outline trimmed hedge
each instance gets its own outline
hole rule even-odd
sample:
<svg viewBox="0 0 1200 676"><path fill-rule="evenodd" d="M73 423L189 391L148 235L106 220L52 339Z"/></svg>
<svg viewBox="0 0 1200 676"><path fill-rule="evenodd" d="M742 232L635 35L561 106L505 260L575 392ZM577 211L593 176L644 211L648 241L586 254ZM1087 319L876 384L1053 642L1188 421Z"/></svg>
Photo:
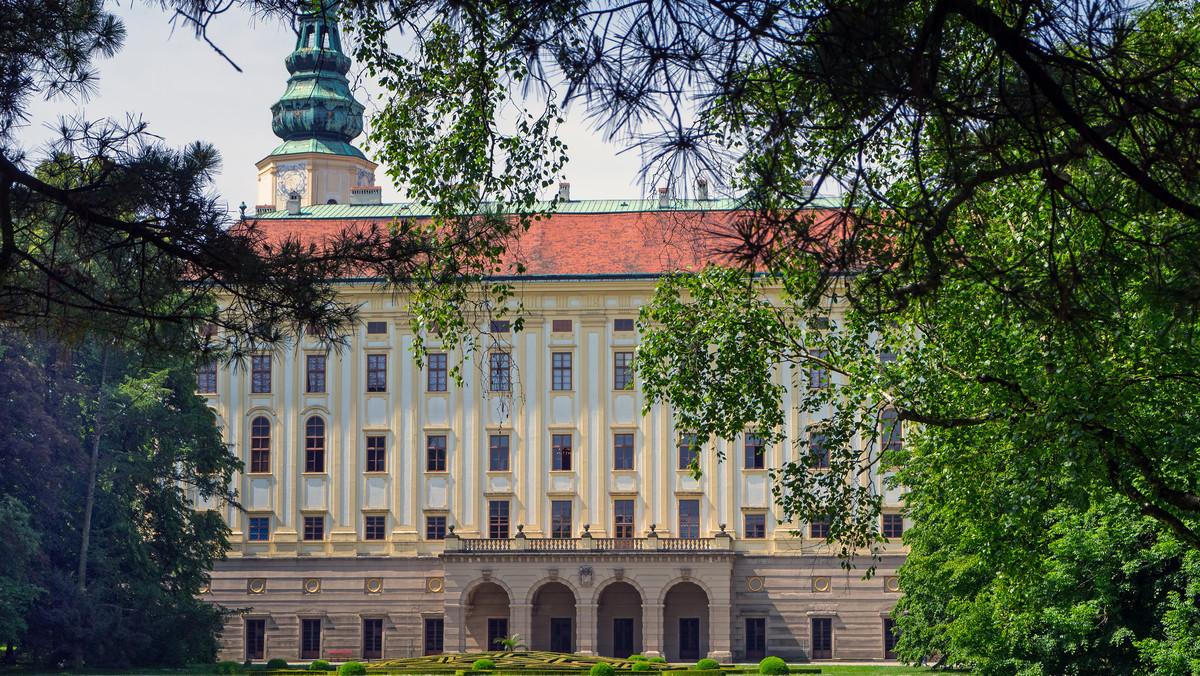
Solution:
<svg viewBox="0 0 1200 676"><path fill-rule="evenodd" d="M615 676L615 671L613 667L606 663L597 663L592 666L589 672L590 676Z"/></svg>
<svg viewBox="0 0 1200 676"><path fill-rule="evenodd" d="M716 660L706 658L699 661L696 665L695 670L710 670L719 669L720 665Z"/></svg>
<svg viewBox="0 0 1200 676"><path fill-rule="evenodd" d="M482 658L474 661L472 665L473 670L478 671L495 670L495 663L491 660L486 658Z"/></svg>
<svg viewBox="0 0 1200 676"><path fill-rule="evenodd" d="M632 661L645 661L648 659L642 655L638 654L628 656L627 660Z"/></svg>
<svg viewBox="0 0 1200 676"><path fill-rule="evenodd" d="M223 661L216 664L216 670L218 674L228 675L245 673L242 664L235 661Z"/></svg>
<svg viewBox="0 0 1200 676"><path fill-rule="evenodd" d="M771 676L782 676L790 673L789 668L785 661L778 657L770 656L763 659L759 665L759 673Z"/></svg>
<svg viewBox="0 0 1200 676"><path fill-rule="evenodd" d="M268 669L277 670L284 670L289 669L289 664L285 659L279 658L273 658L267 661L266 666Z"/></svg>
<svg viewBox="0 0 1200 676"><path fill-rule="evenodd" d="M317 672L333 671L333 669L328 661L317 659L312 662L307 668L308 671Z"/></svg>
<svg viewBox="0 0 1200 676"><path fill-rule="evenodd" d="M359 662L351 661L343 664L338 670L339 676L364 676L367 672L366 666Z"/></svg>
<svg viewBox="0 0 1200 676"><path fill-rule="evenodd" d="M648 662L653 663L663 664L668 663L666 659L662 657L653 657L648 659Z"/></svg>
<svg viewBox="0 0 1200 676"><path fill-rule="evenodd" d="M637 672L647 671L651 671L653 668L648 661L637 661L632 665L631 670Z"/></svg>

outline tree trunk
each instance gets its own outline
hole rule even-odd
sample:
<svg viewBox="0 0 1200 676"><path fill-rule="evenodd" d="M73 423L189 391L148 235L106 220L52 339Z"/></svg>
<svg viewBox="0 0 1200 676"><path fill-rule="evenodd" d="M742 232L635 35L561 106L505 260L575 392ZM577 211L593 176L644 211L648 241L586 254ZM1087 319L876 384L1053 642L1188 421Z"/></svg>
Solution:
<svg viewBox="0 0 1200 676"><path fill-rule="evenodd" d="M99 385L97 396L93 427L93 439L87 480L77 578L77 585L81 598L87 594L87 568L90 539L90 529L94 505L95 490L98 472L98 461L104 424L103 413L109 354L109 348L106 344L102 349ZM73 667L78 668L83 667L83 645L77 640L73 649Z"/></svg>

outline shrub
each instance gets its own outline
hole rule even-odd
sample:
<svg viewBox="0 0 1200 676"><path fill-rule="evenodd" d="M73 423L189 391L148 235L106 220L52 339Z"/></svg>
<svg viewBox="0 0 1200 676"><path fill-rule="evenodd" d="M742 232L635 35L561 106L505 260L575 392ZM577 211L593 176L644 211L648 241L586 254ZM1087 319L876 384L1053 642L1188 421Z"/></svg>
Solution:
<svg viewBox="0 0 1200 676"><path fill-rule="evenodd" d="M662 657L653 657L649 658L648 662L653 663L659 663L663 664L668 663L666 659Z"/></svg>
<svg viewBox="0 0 1200 676"><path fill-rule="evenodd" d="M712 670L719 669L720 665L716 660L706 658L701 660L697 663L695 668L698 670Z"/></svg>
<svg viewBox="0 0 1200 676"><path fill-rule="evenodd" d="M472 665L472 669L476 671L495 670L495 665L492 660L485 658L480 658L482 659L475 660Z"/></svg>
<svg viewBox="0 0 1200 676"><path fill-rule="evenodd" d="M611 665L606 663L601 662L593 665L590 670L590 676L615 676L615 671Z"/></svg>
<svg viewBox="0 0 1200 676"><path fill-rule="evenodd" d="M308 671L318 672L331 671L333 670L328 662L324 660L318 659L312 662L308 667Z"/></svg>
<svg viewBox="0 0 1200 676"><path fill-rule="evenodd" d="M648 661L636 661L632 666L632 671L651 671L652 667Z"/></svg>
<svg viewBox="0 0 1200 676"><path fill-rule="evenodd" d="M648 659L642 655L639 654L629 655L628 660L633 661L645 661Z"/></svg>
<svg viewBox="0 0 1200 676"><path fill-rule="evenodd" d="M785 661L777 657L771 656L765 658L760 662L759 669L759 673L774 676L785 675L791 673Z"/></svg>
<svg viewBox="0 0 1200 676"><path fill-rule="evenodd" d="M289 668L289 664L285 659L279 658L273 658L267 661L266 666L268 669L277 670L284 670Z"/></svg>
<svg viewBox="0 0 1200 676"><path fill-rule="evenodd" d="M338 672L341 676L364 676L367 672L366 666L359 662L353 661L344 663L339 669Z"/></svg>
<svg viewBox="0 0 1200 676"><path fill-rule="evenodd" d="M235 661L222 661L217 664L217 674L240 674L244 672L242 665Z"/></svg>

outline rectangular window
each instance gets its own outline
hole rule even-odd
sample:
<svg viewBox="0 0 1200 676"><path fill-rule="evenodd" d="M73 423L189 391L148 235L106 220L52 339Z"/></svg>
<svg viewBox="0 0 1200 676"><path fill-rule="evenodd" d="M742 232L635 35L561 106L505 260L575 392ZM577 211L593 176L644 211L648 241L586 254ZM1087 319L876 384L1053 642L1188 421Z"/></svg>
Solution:
<svg viewBox="0 0 1200 676"><path fill-rule="evenodd" d="M614 355L614 390L628 390L633 388L633 372L632 368L633 358L633 352L616 352Z"/></svg>
<svg viewBox="0 0 1200 676"><path fill-rule="evenodd" d="M634 501L631 499L619 499L613 501L614 527L614 537L619 538L630 538L634 537Z"/></svg>
<svg viewBox="0 0 1200 676"><path fill-rule="evenodd" d="M572 389L572 353L566 352L557 352L552 354L552 390L559 391L567 391Z"/></svg>
<svg viewBox="0 0 1200 676"><path fill-rule="evenodd" d="M489 439L489 471L509 471L509 461L510 439L509 435L491 435Z"/></svg>
<svg viewBox="0 0 1200 676"><path fill-rule="evenodd" d="M447 391L448 378L447 363L447 355L443 353L436 353L428 355L427 370L427 391L432 392L442 392Z"/></svg>
<svg viewBox="0 0 1200 676"><path fill-rule="evenodd" d="M899 420L898 413L895 409L887 409L880 414L881 422L881 446L883 451L898 452L903 450L903 432L902 421Z"/></svg>
<svg viewBox="0 0 1200 676"><path fill-rule="evenodd" d="M433 472L442 472L447 471L447 441L445 435L431 435L427 437L427 458L426 471Z"/></svg>
<svg viewBox="0 0 1200 676"><path fill-rule="evenodd" d="M246 647L246 659L251 660L259 660L263 659L265 652L265 619L249 619L245 621Z"/></svg>
<svg viewBox="0 0 1200 676"><path fill-rule="evenodd" d="M899 539L902 537L904 530L903 516L899 514L882 514L882 535L890 540L893 539Z"/></svg>
<svg viewBox="0 0 1200 676"><path fill-rule="evenodd" d="M766 515L761 513L749 513L744 515L744 537L747 539L764 539L766 536Z"/></svg>
<svg viewBox="0 0 1200 676"><path fill-rule="evenodd" d="M761 617L745 618L745 656L747 661L758 661L766 657L766 643L765 618Z"/></svg>
<svg viewBox="0 0 1200 676"><path fill-rule="evenodd" d="M364 531L363 536L364 540L385 540L385 533L386 515L368 515L364 517Z"/></svg>
<svg viewBox="0 0 1200 676"><path fill-rule="evenodd" d="M319 659L321 655L321 619L301 619L301 644L300 659Z"/></svg>
<svg viewBox="0 0 1200 676"><path fill-rule="evenodd" d="M679 509L678 520L679 524L678 537L685 538L700 538L700 513L699 500L695 499L684 499L679 501Z"/></svg>
<svg viewBox="0 0 1200 676"><path fill-rule="evenodd" d="M698 464L698 458L700 447L697 435L683 435L678 444L678 469L691 469L693 465Z"/></svg>
<svg viewBox="0 0 1200 676"><path fill-rule="evenodd" d="M568 538L572 537L572 501L566 500L556 500L551 502L551 538Z"/></svg>
<svg viewBox="0 0 1200 676"><path fill-rule="evenodd" d="M489 650L499 645L497 641L508 637L508 617L501 618L488 618L487 627L487 633Z"/></svg>
<svg viewBox="0 0 1200 676"><path fill-rule="evenodd" d="M444 515L426 515L425 539L430 540L444 540L446 536L447 517Z"/></svg>
<svg viewBox="0 0 1200 676"><path fill-rule="evenodd" d="M303 519L303 540L310 541L319 541L324 539L324 516L305 516Z"/></svg>
<svg viewBox="0 0 1200 676"><path fill-rule="evenodd" d="M200 365L197 372L197 392L201 394L215 394L217 391L217 361L213 361Z"/></svg>
<svg viewBox="0 0 1200 676"><path fill-rule="evenodd" d="M507 320L491 320L489 327L489 333L509 333L511 329L511 323Z"/></svg>
<svg viewBox="0 0 1200 676"><path fill-rule="evenodd" d="M380 618L369 618L363 620L362 629L362 657L365 659L378 659L382 658L383 635L383 620Z"/></svg>
<svg viewBox="0 0 1200 676"><path fill-rule="evenodd" d="M270 538L270 517L249 517L248 541L268 541Z"/></svg>
<svg viewBox="0 0 1200 676"><path fill-rule="evenodd" d="M322 355L306 355L306 393L326 393L326 356Z"/></svg>
<svg viewBox="0 0 1200 676"><path fill-rule="evenodd" d="M507 539L509 536L509 511L510 503L506 500L493 500L488 502L489 516L489 538L496 539Z"/></svg>
<svg viewBox="0 0 1200 676"><path fill-rule="evenodd" d="M371 321L367 323L367 328L366 330L367 334L387 334L387 323L383 321Z"/></svg>
<svg viewBox="0 0 1200 676"><path fill-rule="evenodd" d="M765 465L765 459L764 446L761 438L755 434L747 433L745 436L745 462L744 467L747 469L764 469Z"/></svg>
<svg viewBox="0 0 1200 676"><path fill-rule="evenodd" d="M573 331L573 322L569 319L557 319L552 321L552 331L556 333L565 333Z"/></svg>
<svg viewBox="0 0 1200 676"><path fill-rule="evenodd" d="M490 389L493 391L510 391L511 387L511 358L510 354L502 352L490 353L489 361L490 367Z"/></svg>
<svg viewBox="0 0 1200 676"><path fill-rule="evenodd" d="M305 326L305 335L309 337L324 338L326 334L325 330L320 324L310 323Z"/></svg>
<svg viewBox="0 0 1200 676"><path fill-rule="evenodd" d="M613 470L633 470L634 466L634 434L627 433L614 434L614 453Z"/></svg>
<svg viewBox="0 0 1200 676"><path fill-rule="evenodd" d="M815 389L827 387L831 384L830 370L823 365L814 364L808 369L809 381L809 387ZM829 354L829 350L813 350L809 353L817 359L826 360Z"/></svg>
<svg viewBox="0 0 1200 676"><path fill-rule="evenodd" d="M444 618L426 618L424 621L424 655L439 655L443 653L444 645Z"/></svg>
<svg viewBox="0 0 1200 676"><path fill-rule="evenodd" d="M386 472L386 437L382 436L368 436L366 439L366 453L365 472Z"/></svg>
<svg viewBox="0 0 1200 676"><path fill-rule="evenodd" d="M895 620L889 616L883 619L883 633L884 655L884 659L896 659L895 649L899 634L895 626Z"/></svg>
<svg viewBox="0 0 1200 676"><path fill-rule="evenodd" d="M565 435L552 435L552 470L561 471L570 471L572 468L572 435L567 434Z"/></svg>
<svg viewBox="0 0 1200 676"><path fill-rule="evenodd" d="M619 318L614 320L614 331L621 332L628 332L634 330L634 319L630 318Z"/></svg>
<svg viewBox="0 0 1200 676"><path fill-rule="evenodd" d="M828 469L830 465L829 440L826 434L817 432L810 434L809 448L810 462L815 469Z"/></svg>
<svg viewBox="0 0 1200 676"><path fill-rule="evenodd" d="M271 393L271 354L264 355L255 355L251 357L251 389L252 393Z"/></svg>
<svg viewBox="0 0 1200 676"><path fill-rule="evenodd" d="M824 517L819 520L810 522L810 537L814 539L825 539L829 537L830 531L830 523L828 517Z"/></svg>
<svg viewBox="0 0 1200 676"><path fill-rule="evenodd" d="M369 354L367 357L367 392L387 392L387 355L383 354Z"/></svg>

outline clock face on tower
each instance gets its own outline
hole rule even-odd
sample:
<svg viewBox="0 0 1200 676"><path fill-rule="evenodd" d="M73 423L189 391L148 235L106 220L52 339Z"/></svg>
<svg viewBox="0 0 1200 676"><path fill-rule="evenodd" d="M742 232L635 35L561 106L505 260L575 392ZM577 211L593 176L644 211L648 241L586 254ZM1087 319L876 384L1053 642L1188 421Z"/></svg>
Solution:
<svg viewBox="0 0 1200 676"><path fill-rule="evenodd" d="M307 176L306 165L302 163L282 164L278 167L276 180L277 194L286 198L295 193L303 195L307 186Z"/></svg>

